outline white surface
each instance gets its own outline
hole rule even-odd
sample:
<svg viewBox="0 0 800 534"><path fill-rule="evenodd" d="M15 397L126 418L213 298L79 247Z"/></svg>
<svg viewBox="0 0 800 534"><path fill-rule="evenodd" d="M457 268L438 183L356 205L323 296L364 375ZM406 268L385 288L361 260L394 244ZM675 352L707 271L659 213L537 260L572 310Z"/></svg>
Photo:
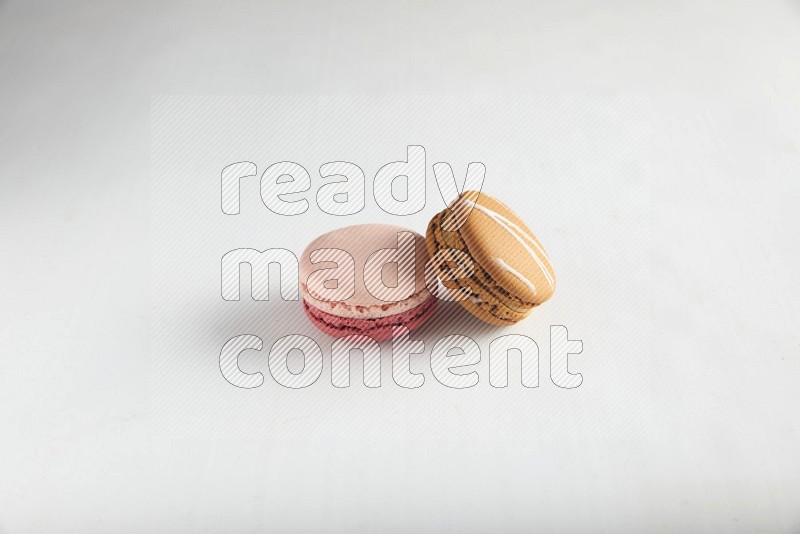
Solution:
<svg viewBox="0 0 800 534"><path fill-rule="evenodd" d="M800 11L795 3L668 2L515 4L489 11L478 3L397 4L178 4L48 4L0 3L0 144L2 271L0 398L0 532L85 531L409 530L684 531L796 532L800 526L798 307L800 143ZM177 355L173 368L207 377L193 391L185 380L170 396L158 384L160 353L151 353L151 280L164 273L150 259L160 234L151 233L150 107L152 94L188 94L314 94L319 93L528 94L550 113L574 96L577 108L562 124L545 116L556 137L538 132L525 156L544 164L542 190L560 210L526 214L556 260L561 287L532 329L544 352L550 319L565 323L585 347L574 363L586 382L577 390L561 391L544 379L538 389L489 387L484 358L477 388L456 392L436 384L429 370L419 396L386 383L376 392L357 386L335 392L325 375L308 391L287 391L269 382L254 392L236 391L220 377L213 354ZM409 139L413 125L404 123L396 139L374 130L375 153L337 150L315 152L309 170L332 157L386 163ZM494 181L496 165L521 165L516 145L526 141L512 136L507 158L494 147L486 188L518 206L527 187L516 175ZM241 331L234 315L205 315L199 305L185 323L202 328L208 347L221 347L210 324ZM445 148L447 127L419 132L434 159L465 164ZM626 136L609 138L602 127L622 109L643 111L623 114ZM275 158L292 159L289 142L276 156L241 149L262 168ZM459 130L460 150L479 153L484 139ZM222 167L191 159L213 182ZM594 102L618 102L609 117ZM647 237L638 250L629 246L631 236ZM420 222L439 208L429 205ZM614 273L624 257L632 263ZM200 266L188 278L204 276Z"/></svg>

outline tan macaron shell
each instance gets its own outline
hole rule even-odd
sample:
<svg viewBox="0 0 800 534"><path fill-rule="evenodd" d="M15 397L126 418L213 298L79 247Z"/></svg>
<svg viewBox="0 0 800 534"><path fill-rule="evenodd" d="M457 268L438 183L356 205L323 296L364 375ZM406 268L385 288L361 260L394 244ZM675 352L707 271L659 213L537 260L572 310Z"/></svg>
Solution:
<svg viewBox="0 0 800 534"><path fill-rule="evenodd" d="M555 273L549 259L541 244L533 233L517 215L506 206L490 196L469 191L462 194L460 198L477 204L459 231L474 260L486 270L499 285L523 300L538 305L551 298L555 288Z"/></svg>
<svg viewBox="0 0 800 534"><path fill-rule="evenodd" d="M524 222L507 206L483 193L467 190L448 209L435 216L429 225L426 242L430 255L446 247L461 250L472 258L475 273L471 278L443 284L452 289L459 287L471 287L474 297L460 302L470 313L491 324L502 325L512 324L525 318L533 308L549 299L554 292L556 280L554 269L541 244ZM468 218L454 231L445 231L454 227L454 218L463 217L469 212ZM440 272L448 271L449 267L440 265Z"/></svg>
<svg viewBox="0 0 800 534"><path fill-rule="evenodd" d="M521 305L519 312L501 304L496 285L487 272L473 261L474 275L470 278L461 278L451 281L442 280L442 284L454 294L461 288L470 290L472 295L469 299L459 300L459 304L473 315L488 323L501 326L510 325L526 317L530 305ZM448 232L442 231L442 220L445 213L440 213L432 219L429 225L426 242L430 256L435 255L438 250L449 248L459 250L469 255L468 251L457 232ZM445 280L455 267L445 264L438 266L439 275Z"/></svg>

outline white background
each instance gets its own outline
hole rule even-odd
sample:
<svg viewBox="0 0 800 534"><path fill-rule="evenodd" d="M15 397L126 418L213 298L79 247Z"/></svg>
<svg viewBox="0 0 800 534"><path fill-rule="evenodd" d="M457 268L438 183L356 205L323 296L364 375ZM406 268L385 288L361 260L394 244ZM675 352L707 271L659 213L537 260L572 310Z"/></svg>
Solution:
<svg viewBox="0 0 800 534"><path fill-rule="evenodd" d="M797 293L800 180L800 8L796 3L672 2L510 4L489 9L479 3L327 4L46 4L0 3L0 235L2 239L0 331L0 532L43 531L441 531L738 531L793 532L800 528L800 491ZM485 190L517 208L547 245L560 276L557 296L522 326L548 353L547 325L565 323L585 347L570 366L585 376L579 389L562 391L547 380L545 357L540 388L526 391L513 378L505 391L489 387L485 351L478 387L450 391L426 373L426 383L413 393L394 386L384 364L383 388L369 391L354 378L348 390L331 388L328 368L309 390L287 391L270 380L253 392L238 391L223 380L214 360L227 336L248 332L262 336L268 346L277 334L258 320L276 310L243 301L223 311L206 256L162 264L165 237L178 235L184 248L208 236L208 261L237 246L285 246L299 253L316 230L333 224L313 207L292 235L269 233L273 218L257 199L243 200L242 220L205 211L219 198L216 185L222 165L248 158L263 168L280 159L295 159L312 171L333 158L362 163L368 177L414 142L427 146L429 162L449 161L460 175L469 157L488 164ZM261 120L252 121L252 139L229 123L175 146L176 184L195 180L178 210L202 224L162 226L151 154L151 96L167 94L332 94L427 96L341 98L361 105L369 129L327 136L339 100L319 98L318 132L271 149L258 142L279 135ZM517 95L506 99L471 131L462 95ZM431 188L425 212L402 223L420 231L442 202ZM417 109L378 128L380 113L400 106ZM164 330L189 341L163 353ZM499 128L518 102L526 102L509 131ZM494 334L474 323L483 350ZM242 363L267 373L256 354ZM156 290L172 279L173 300ZM374 220L367 211L340 225ZM235 131L225 147L213 136ZM291 321L292 303L276 303ZM213 113L194 116L213 125Z"/></svg>

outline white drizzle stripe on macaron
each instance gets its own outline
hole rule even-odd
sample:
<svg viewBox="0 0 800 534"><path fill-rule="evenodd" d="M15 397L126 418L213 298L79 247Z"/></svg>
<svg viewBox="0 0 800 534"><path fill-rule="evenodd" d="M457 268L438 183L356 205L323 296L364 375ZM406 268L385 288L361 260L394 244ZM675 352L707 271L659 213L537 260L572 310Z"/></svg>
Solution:
<svg viewBox="0 0 800 534"><path fill-rule="evenodd" d="M548 256L537 242L516 224L500 214L488 208L469 200L460 198L455 202L463 203L472 208L480 211L494 220L500 226L512 235L528 252L542 272L551 288L555 288L555 281L537 253L521 238L524 238L537 248L547 262L551 264Z"/></svg>
<svg viewBox="0 0 800 534"><path fill-rule="evenodd" d="M531 290L534 295L538 292L537 291L534 283L528 279L518 271L506 263L503 259L498 257L499 258L495 258L495 263L502 269L514 275L524 284Z"/></svg>

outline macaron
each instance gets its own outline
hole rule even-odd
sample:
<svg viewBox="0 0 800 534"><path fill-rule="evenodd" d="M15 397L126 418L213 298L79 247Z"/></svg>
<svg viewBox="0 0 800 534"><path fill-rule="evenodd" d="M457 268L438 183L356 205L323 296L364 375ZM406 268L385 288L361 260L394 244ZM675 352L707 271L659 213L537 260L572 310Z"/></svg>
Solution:
<svg viewBox="0 0 800 534"><path fill-rule="evenodd" d="M425 285L425 266L428 259L424 236L403 227L380 224L366 224L341 228L319 236L307 246L300 259L300 288L305 312L310 321L322 331L336 337L358 334L381 340L391 338L394 326L404 326L410 330L420 327L431 315L437 302Z"/></svg>
<svg viewBox="0 0 800 534"><path fill-rule="evenodd" d="M511 325L527 317L533 309L546 301L553 295L556 284L556 276L551 262L541 243L524 222L505 204L481 192L465 191L443 211L433 217L428 226L426 234L426 246L442 283L466 310L483 321L495 325ZM467 260L457 264L452 261L438 261L437 254L446 249L460 250L460 258Z"/></svg>

